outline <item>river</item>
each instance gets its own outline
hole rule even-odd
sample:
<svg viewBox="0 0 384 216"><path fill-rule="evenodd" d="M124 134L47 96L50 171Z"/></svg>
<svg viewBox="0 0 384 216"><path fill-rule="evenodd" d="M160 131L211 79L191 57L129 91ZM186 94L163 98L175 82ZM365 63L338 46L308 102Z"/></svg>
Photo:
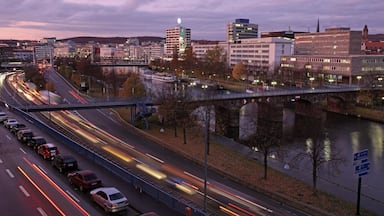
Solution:
<svg viewBox="0 0 384 216"><path fill-rule="evenodd" d="M384 185L382 181L384 178L384 162L383 158L384 150L384 124L358 118L332 113L326 113L325 125L329 144L323 146L330 148L323 152L338 151L337 157L343 158L346 161L338 166L339 173L336 173L334 169L327 166L319 171L318 186L320 190L328 192L353 203L357 203L358 176L354 174L353 155L356 152L367 149L370 165L370 169L367 175L362 176L361 201L361 206L375 212L379 215L383 215L384 209ZM289 150L290 155L283 158L279 158L278 154L274 154L275 159L270 159L270 165L279 170L287 174L304 181L312 186L312 170L310 164L287 168L283 166L289 163L290 160L295 153L306 151L306 141L302 137L293 135L282 144ZM244 125L249 125L249 118L255 110L255 107L251 105L243 108L240 113L240 136L245 136L250 129ZM299 131L295 130L294 115L293 110L284 109L284 129L290 132Z"/></svg>

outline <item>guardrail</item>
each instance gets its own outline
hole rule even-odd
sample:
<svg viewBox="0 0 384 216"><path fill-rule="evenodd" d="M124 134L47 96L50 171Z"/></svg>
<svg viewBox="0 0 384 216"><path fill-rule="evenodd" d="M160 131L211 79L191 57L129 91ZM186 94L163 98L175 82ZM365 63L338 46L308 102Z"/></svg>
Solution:
<svg viewBox="0 0 384 216"><path fill-rule="evenodd" d="M190 208L193 216L208 216L209 214L205 212L201 209L188 201L186 201L181 198L162 190L155 185L142 178L131 173L120 166L104 158L95 152L81 145L47 125L43 122L18 108L12 106L8 106L9 109L16 114L23 117L33 124L40 128L49 134L53 137L60 140L70 148L86 157L90 160L107 169L123 179L129 183L134 187L139 188L140 192L146 193L156 200L161 202L170 208L182 214L185 214L187 208ZM4 101L0 103L4 106Z"/></svg>

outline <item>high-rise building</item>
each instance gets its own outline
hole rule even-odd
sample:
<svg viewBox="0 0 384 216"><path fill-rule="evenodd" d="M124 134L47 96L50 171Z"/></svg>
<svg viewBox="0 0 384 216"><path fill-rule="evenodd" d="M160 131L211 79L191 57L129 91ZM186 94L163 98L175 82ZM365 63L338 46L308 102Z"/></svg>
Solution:
<svg viewBox="0 0 384 216"><path fill-rule="evenodd" d="M249 22L249 19L236 19L235 22L228 23L227 26L227 42L232 43L236 43L240 41L243 39L254 38L258 38L258 25Z"/></svg>
<svg viewBox="0 0 384 216"><path fill-rule="evenodd" d="M181 21L182 20L178 19L178 26L166 30L165 56L170 57L171 57L175 49L177 51L179 55L183 55L185 51L186 48L191 46L191 30L190 28L186 28L181 26Z"/></svg>

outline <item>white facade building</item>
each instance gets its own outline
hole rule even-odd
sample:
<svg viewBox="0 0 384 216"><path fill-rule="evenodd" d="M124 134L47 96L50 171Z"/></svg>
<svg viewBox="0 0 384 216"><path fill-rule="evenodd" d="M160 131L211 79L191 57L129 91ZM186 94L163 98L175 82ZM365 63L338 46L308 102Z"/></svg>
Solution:
<svg viewBox="0 0 384 216"><path fill-rule="evenodd" d="M241 40L241 43L233 43L229 44L229 66L232 68L240 61L244 63L248 68L250 72L256 73L262 71L267 73L271 73L280 66L280 57L285 55L291 55L293 52L293 46L294 40L287 38L271 37L269 38L261 38L245 39Z"/></svg>

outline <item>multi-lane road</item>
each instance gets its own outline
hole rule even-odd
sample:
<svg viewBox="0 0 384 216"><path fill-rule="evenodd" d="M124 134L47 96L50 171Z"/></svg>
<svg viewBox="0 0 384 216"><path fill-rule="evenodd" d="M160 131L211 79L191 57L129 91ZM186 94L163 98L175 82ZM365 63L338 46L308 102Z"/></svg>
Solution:
<svg viewBox="0 0 384 216"><path fill-rule="evenodd" d="M86 111L78 111L76 115L93 123L91 128L87 123L79 123L83 120L77 120L73 117L59 120L63 122L75 121L69 124L76 126L85 125L81 130L97 129L99 134L106 132L113 135L110 142L100 144L100 142L110 138L103 135L103 139L99 139L101 135L92 134L92 140L87 141L102 146L102 150L109 151L113 148L113 152L130 152L128 158L141 158L137 161L154 164L158 168L164 172L166 172L166 176L172 176L184 180L189 184L195 185L187 190L190 190L184 194L178 191L179 195L199 205L202 205L202 192L203 167L193 163L158 145L142 136L135 133L127 127L122 127L121 124L109 110L88 110ZM209 170L209 201L210 207L214 208L220 206L226 207L227 206L242 209L237 213L240 215L306 215L299 210L293 209L247 188L229 180L217 173ZM87 99L80 95L69 85L54 71L50 69L48 78L55 83L55 89L68 103L75 102L88 103ZM171 188L168 181L162 181L152 180L156 183L168 190L175 190L175 188ZM113 145L106 147L108 144L112 144L118 142L120 145L118 149ZM10 90L8 98L13 95ZM139 171L142 176L146 174ZM163 215L176 215L166 213ZM151 175L146 177L151 180ZM52 113L55 119L57 115ZM121 146L122 142L125 145ZM156 158L156 161L151 160ZM74 113L67 113L68 115Z"/></svg>

